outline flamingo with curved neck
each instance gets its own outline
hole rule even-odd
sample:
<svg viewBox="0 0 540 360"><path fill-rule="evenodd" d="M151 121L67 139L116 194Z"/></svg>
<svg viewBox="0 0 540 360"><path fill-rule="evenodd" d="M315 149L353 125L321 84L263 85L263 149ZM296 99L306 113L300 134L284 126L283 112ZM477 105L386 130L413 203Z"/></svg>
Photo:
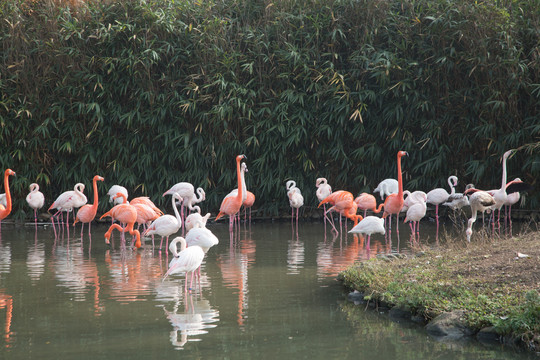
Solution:
<svg viewBox="0 0 540 360"><path fill-rule="evenodd" d="M37 227L37 210L42 208L44 204L45 199L43 193L39 191L39 185L36 183L32 183L29 187L30 193L27 195L26 200L29 206L34 209L34 214L35 224Z"/></svg>
<svg viewBox="0 0 540 360"><path fill-rule="evenodd" d="M487 192L492 195L494 200L495 200L495 204L490 208L493 210L499 210L498 211L498 218L497 223L500 228L500 215L501 209L506 201L508 195L506 190L507 180L507 172L506 165L508 157L515 151L513 150L508 150L503 154L502 161L502 175L501 186L498 190L494 190ZM495 215L493 211L492 217L493 221L493 227L494 225Z"/></svg>
<svg viewBox="0 0 540 360"><path fill-rule="evenodd" d="M238 213L242 205L243 199L243 185L241 173L241 160L246 158L244 154L236 156L237 178L237 187L238 191L236 196L230 197L225 197L222 202L220 207L220 211L216 217L216 221L220 218L225 215L229 215L229 230L232 234L235 214Z"/></svg>
<svg viewBox="0 0 540 360"><path fill-rule="evenodd" d="M101 216L100 219L107 216L111 216L121 222L127 224L125 228L123 228L119 225L115 223L112 224L104 235L106 243L109 244L111 235L113 230L116 229L123 234L127 231L128 232L136 237L135 244L136 248L141 248L140 233L138 230L134 229L134 225L137 219L137 212L136 208L128 203L124 193L119 193L112 199L114 200L118 197L123 197L124 203L116 205L110 210Z"/></svg>
<svg viewBox="0 0 540 360"><path fill-rule="evenodd" d="M181 227L183 222L177 208L177 200L180 201L182 200L182 196L176 192L172 194L171 200L173 209L175 216L168 214L163 215L154 220L147 229L143 232L143 236L152 235L156 234L161 236L161 241L159 249L161 251L164 236L167 240L166 245L168 247L169 240L169 236L178 232Z"/></svg>
<svg viewBox="0 0 540 360"><path fill-rule="evenodd" d="M9 176L15 176L16 174L13 170L9 169L6 169L4 175L4 183L6 198L6 206L0 205L0 225L2 220L6 218L11 212L12 208L12 202L11 195L9 187Z"/></svg>
<svg viewBox="0 0 540 360"><path fill-rule="evenodd" d="M96 215L98 207L98 203L99 199L97 187L97 181L104 181L104 178L98 175L93 176L93 180L94 204L86 204L81 207L78 211L73 225L74 227L77 222L81 222L82 226L81 227L81 237L82 239L84 224L88 222L88 233L91 237L91 223L94 219Z"/></svg>

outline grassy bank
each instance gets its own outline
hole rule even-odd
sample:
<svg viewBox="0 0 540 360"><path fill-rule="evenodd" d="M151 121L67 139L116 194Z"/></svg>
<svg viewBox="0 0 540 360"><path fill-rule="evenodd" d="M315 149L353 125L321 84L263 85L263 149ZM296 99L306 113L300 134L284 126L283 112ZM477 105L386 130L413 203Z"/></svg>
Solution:
<svg viewBox="0 0 540 360"><path fill-rule="evenodd" d="M512 238L494 238L484 235L478 234L476 241L471 243L444 241L437 247L429 249L420 249L415 256L399 259L378 258L351 266L339 275L340 280L348 287L362 292L366 300L381 302L411 310L413 314L419 314L429 320L441 313L456 310L464 310L466 324L474 330L492 326L498 334L520 339L521 344L535 350L540 349L540 298L538 290L540 283L540 232L529 232Z"/></svg>

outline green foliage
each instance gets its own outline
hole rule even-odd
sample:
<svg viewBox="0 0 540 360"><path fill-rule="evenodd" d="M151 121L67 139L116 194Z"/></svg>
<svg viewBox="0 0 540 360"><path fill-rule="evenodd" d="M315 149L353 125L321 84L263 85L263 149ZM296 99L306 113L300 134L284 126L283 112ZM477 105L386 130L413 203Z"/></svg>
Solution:
<svg viewBox="0 0 540 360"><path fill-rule="evenodd" d="M19 173L13 184L16 200L14 214L22 218L28 212L24 199L29 182L40 182L49 204L61 192L72 188L77 181L89 186L94 174L104 175L106 187L116 183L126 186L133 196L148 195L161 206L166 204L160 195L176 182L188 181L207 190L206 208L215 214L224 195L237 184L233 158L242 152L248 156L247 186L258 196L254 207L262 215L275 216L287 210L284 182L292 177L303 191L306 204L316 206L315 179L324 175L335 189L346 189L355 193L372 190L383 178L395 177L396 151L407 150L411 157L404 159L405 188L426 190L443 185L450 174L458 174L461 184L473 182L480 188L492 188L500 183L500 157L505 150L539 142L540 77L539 2L515 1L508 5L485 2L437 0L391 2L376 0L295 1L266 3L251 0L208 2L145 0L113 1L89 1L78 7L51 6L49 2L2 2L0 30L0 117L1 169L9 167ZM540 153L521 151L509 161L509 175L537 185ZM533 192L526 206L534 208L540 204L539 192Z"/></svg>

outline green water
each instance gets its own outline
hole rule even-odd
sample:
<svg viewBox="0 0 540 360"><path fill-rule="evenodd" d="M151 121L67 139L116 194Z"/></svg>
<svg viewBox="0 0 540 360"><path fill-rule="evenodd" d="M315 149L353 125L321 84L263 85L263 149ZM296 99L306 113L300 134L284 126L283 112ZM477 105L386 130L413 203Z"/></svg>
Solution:
<svg viewBox="0 0 540 360"><path fill-rule="evenodd" d="M0 359L160 359L171 358L194 359L360 359L525 359L531 356L495 345L487 346L474 341L445 343L432 338L418 324L393 322L387 315L352 304L335 278L340 270L358 260L363 260L379 252L398 251L396 239L387 244L382 236L373 235L369 255L361 242L349 235L332 238L329 231L325 237L323 224L301 224L296 234L289 223L259 223L247 228L242 227L237 237L230 239L226 224L210 224L209 228L219 237L220 243L209 251L202 267L200 283L187 295L183 292L184 276L173 276L162 282L170 256L151 248L151 241L146 241L144 248L137 251L121 249L118 232L113 235L113 249L104 244L103 235L108 227L94 224L91 240L85 230L82 242L79 227L65 231L56 238L51 227L2 224L0 246ZM407 252L408 227L401 230L400 252ZM433 230L429 223L421 229L428 233Z"/></svg>

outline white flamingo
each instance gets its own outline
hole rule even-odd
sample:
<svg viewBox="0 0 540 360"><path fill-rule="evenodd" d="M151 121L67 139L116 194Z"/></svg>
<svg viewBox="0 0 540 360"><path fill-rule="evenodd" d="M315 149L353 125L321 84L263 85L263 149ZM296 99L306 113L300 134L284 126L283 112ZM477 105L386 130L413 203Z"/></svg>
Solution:
<svg viewBox="0 0 540 360"><path fill-rule="evenodd" d="M34 210L35 224L37 224L37 210L41 209L44 205L44 201L45 201L43 193L39 191L39 185L36 183L32 183L29 187L30 193L26 196L26 200L29 206Z"/></svg>
<svg viewBox="0 0 540 360"><path fill-rule="evenodd" d="M178 232L181 227L182 221L180 215L176 206L176 200L181 200L181 196L177 193L173 193L171 199L173 209L175 216L168 214L163 215L154 220L143 233L142 235L145 236L156 234L161 236L161 241L159 249L161 250L162 246L163 240L166 237L168 245L169 236Z"/></svg>

